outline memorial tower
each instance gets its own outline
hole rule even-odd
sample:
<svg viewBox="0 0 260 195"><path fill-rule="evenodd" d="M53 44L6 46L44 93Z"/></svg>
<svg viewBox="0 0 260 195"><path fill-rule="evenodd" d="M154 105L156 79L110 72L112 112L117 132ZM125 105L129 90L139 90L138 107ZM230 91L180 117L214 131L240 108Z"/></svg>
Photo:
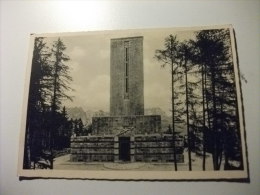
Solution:
<svg viewBox="0 0 260 195"><path fill-rule="evenodd" d="M133 162L137 161L152 162L165 162L174 161L173 150L172 146L173 140L172 134L163 135L161 131L161 115L144 115L144 83L143 60L143 37L129 37L121 38L111 39L110 46L110 116L92 117L92 135L81 137L72 138L71 143L71 161L112 161L116 162L121 161L129 161ZM182 150L178 149L180 154L176 155L178 162L183 162Z"/></svg>
<svg viewBox="0 0 260 195"><path fill-rule="evenodd" d="M143 69L143 37L130 37L124 38L111 39L110 72L110 116L125 116L140 115L144 115L144 96L143 92L144 88Z"/></svg>

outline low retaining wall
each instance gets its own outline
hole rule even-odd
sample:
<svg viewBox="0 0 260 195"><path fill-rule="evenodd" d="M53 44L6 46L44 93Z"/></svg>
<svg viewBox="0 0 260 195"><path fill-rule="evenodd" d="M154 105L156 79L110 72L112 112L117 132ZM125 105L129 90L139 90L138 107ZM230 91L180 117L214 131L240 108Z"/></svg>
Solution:
<svg viewBox="0 0 260 195"><path fill-rule="evenodd" d="M122 161L122 155L120 155L120 151L128 150L126 152L129 157L129 161L134 162L174 162L173 147L173 140L172 135L168 134L163 135L147 135L123 136L83 136L75 137L71 138L71 161L77 161L92 162L96 161L107 162L115 162ZM176 158L178 163L184 162L183 151L183 140L179 139L175 141L176 153ZM120 141L122 137L129 138L129 147L122 149L123 145Z"/></svg>
<svg viewBox="0 0 260 195"><path fill-rule="evenodd" d="M173 147L173 139L172 135L152 136L146 136L140 135L142 136L135 136L135 143L134 141L135 149L135 161L154 162L174 162ZM179 139L175 141L176 155L177 162L184 162L183 149L183 140Z"/></svg>
<svg viewBox="0 0 260 195"><path fill-rule="evenodd" d="M108 162L110 161L114 161L114 137L112 136L107 137L95 136L80 136L72 138L71 139L71 161L82 161L86 162L99 161L104 161Z"/></svg>

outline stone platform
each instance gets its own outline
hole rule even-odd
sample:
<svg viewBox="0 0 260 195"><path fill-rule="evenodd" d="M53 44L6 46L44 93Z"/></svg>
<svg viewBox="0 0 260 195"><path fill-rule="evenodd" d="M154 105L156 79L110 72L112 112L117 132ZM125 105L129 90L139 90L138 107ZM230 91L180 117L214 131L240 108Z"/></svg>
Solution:
<svg viewBox="0 0 260 195"><path fill-rule="evenodd" d="M174 162L173 147L173 139L172 135L168 134L139 135L130 135L126 133L119 136L115 135L99 136L82 136L71 138L71 155L70 160L76 162ZM183 140L178 139L175 141L176 151L176 158L177 162L184 162L183 151Z"/></svg>
<svg viewBox="0 0 260 195"><path fill-rule="evenodd" d="M160 133L161 131L161 116L159 115L131 115L127 116L117 116L97 117L93 117L92 120L92 130L93 135L116 135L125 130L130 129L132 134L149 134Z"/></svg>

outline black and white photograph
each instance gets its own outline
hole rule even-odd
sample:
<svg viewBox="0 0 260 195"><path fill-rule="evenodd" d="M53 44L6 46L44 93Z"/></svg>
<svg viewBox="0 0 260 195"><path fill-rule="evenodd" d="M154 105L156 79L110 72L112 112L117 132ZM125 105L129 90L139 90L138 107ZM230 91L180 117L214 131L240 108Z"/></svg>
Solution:
<svg viewBox="0 0 260 195"><path fill-rule="evenodd" d="M248 178L248 170L243 107L234 30L231 25L184 28L164 28L106 31L35 34L31 34L25 89L21 130L18 175L22 177L33 177L126 180L231 180Z"/></svg>

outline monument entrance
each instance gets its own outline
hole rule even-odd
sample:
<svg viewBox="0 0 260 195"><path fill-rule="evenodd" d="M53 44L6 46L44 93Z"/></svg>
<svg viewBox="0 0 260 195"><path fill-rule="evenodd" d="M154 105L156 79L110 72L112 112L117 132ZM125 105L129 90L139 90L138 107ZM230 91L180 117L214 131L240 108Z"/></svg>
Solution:
<svg viewBox="0 0 260 195"><path fill-rule="evenodd" d="M119 160L124 161L130 161L130 137L119 137Z"/></svg>

